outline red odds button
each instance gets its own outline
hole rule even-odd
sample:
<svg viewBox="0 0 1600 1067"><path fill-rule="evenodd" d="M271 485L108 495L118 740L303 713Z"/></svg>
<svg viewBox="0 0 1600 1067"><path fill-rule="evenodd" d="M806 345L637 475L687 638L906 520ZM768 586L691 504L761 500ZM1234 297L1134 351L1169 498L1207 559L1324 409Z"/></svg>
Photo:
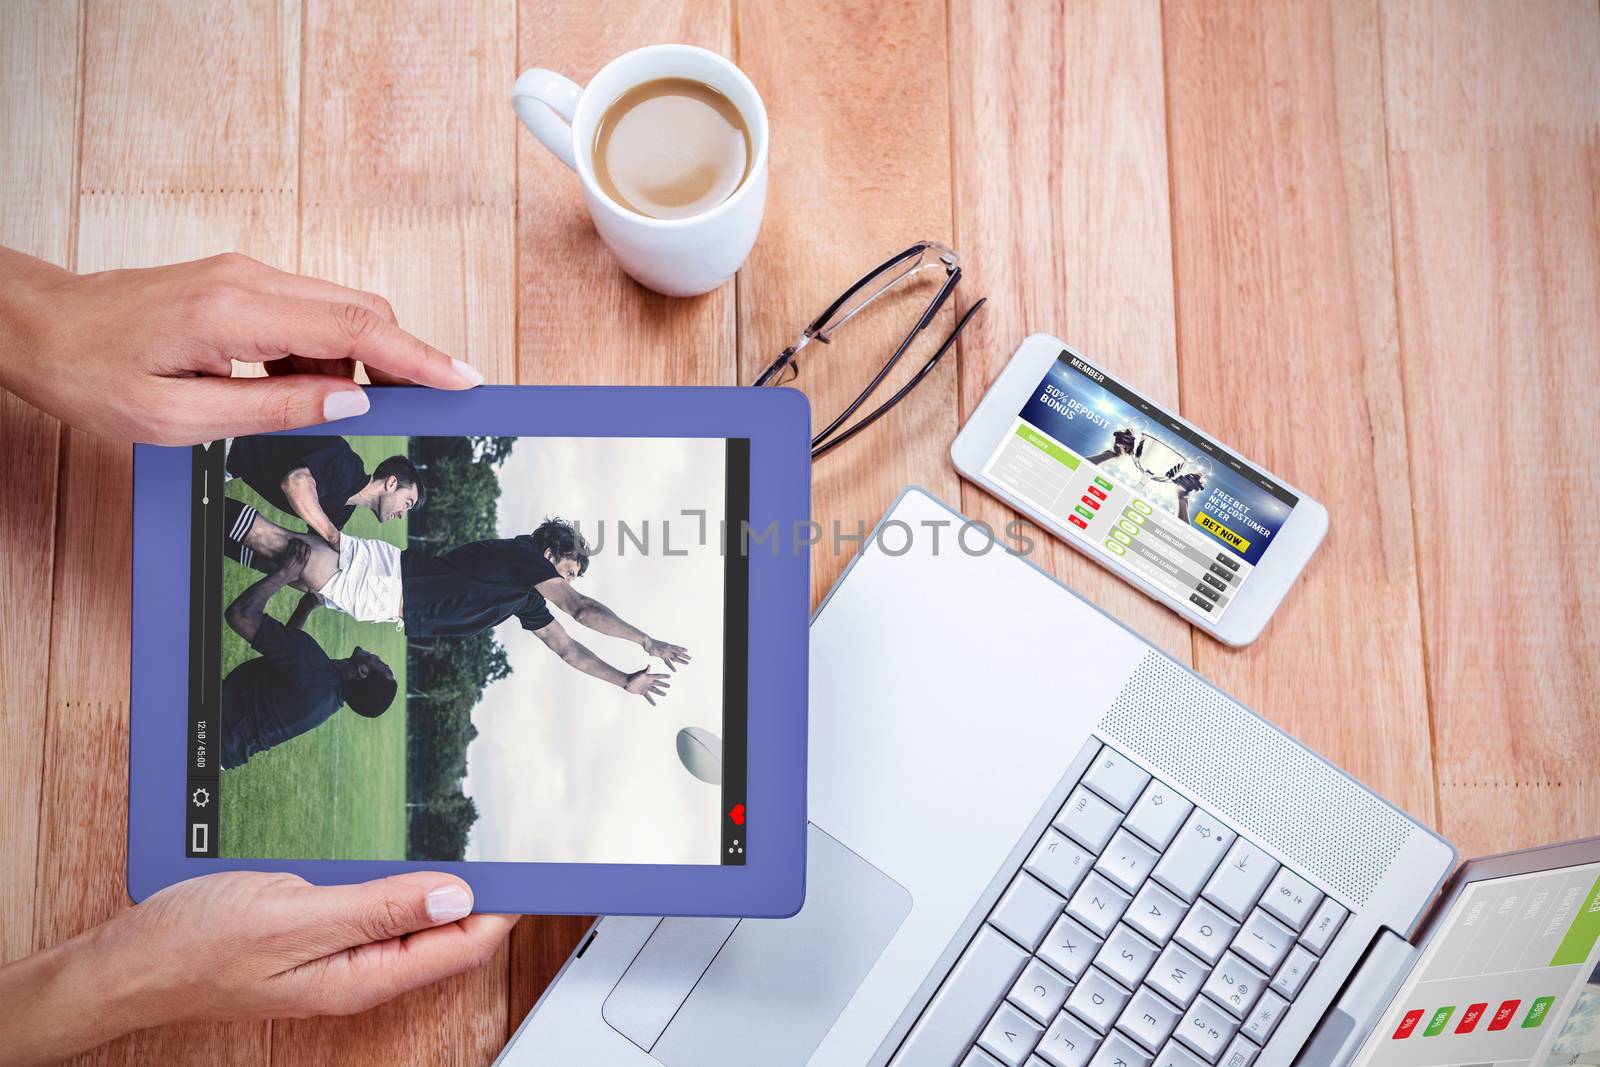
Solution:
<svg viewBox="0 0 1600 1067"><path fill-rule="evenodd" d="M1410 1036L1424 1014L1424 1009L1412 1009L1405 1014L1393 1035L1393 1039L1403 1039Z"/></svg>
<svg viewBox="0 0 1600 1067"><path fill-rule="evenodd" d="M1458 1034L1467 1034L1472 1032L1488 1006L1486 1002L1470 1004L1464 1012L1462 1017L1454 1031Z"/></svg>
<svg viewBox="0 0 1600 1067"><path fill-rule="evenodd" d="M1513 999L1505 1001L1498 1007L1492 1020L1486 1030L1490 1031L1498 1031L1506 1029L1511 1022L1520 1004L1520 999Z"/></svg>
<svg viewBox="0 0 1600 1067"><path fill-rule="evenodd" d="M1067 515L1068 521L1083 529L1087 530L1087 524L1082 519L1075 515Z"/></svg>
<svg viewBox="0 0 1600 1067"><path fill-rule="evenodd" d="M1091 485L1087 487L1087 493L1102 501L1106 499L1106 493L1097 487Z"/></svg>
<svg viewBox="0 0 1600 1067"><path fill-rule="evenodd" d="M1082 496L1082 502L1092 510L1098 511L1101 505L1100 502L1088 495Z"/></svg>

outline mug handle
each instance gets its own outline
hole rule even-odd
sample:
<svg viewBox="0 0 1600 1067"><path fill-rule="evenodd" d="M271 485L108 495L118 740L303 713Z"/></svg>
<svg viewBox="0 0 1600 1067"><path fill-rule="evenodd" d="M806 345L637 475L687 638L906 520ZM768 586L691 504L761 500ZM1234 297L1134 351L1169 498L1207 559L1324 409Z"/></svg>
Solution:
<svg viewBox="0 0 1600 1067"><path fill-rule="evenodd" d="M512 105L519 118L541 143L570 169L576 170L571 126L582 91L581 87L561 74L543 68L533 68L522 72L513 88Z"/></svg>

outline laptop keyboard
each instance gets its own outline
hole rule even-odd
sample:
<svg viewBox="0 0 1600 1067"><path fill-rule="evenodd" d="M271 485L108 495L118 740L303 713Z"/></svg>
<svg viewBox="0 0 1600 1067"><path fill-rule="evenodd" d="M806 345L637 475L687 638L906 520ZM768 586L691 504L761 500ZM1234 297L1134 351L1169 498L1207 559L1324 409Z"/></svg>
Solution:
<svg viewBox="0 0 1600 1067"><path fill-rule="evenodd" d="M959 958L892 1061L895 1065L945 1064L976 1067L1251 1067L1346 919L1346 909L1113 748L1091 739L1092 762Z"/></svg>

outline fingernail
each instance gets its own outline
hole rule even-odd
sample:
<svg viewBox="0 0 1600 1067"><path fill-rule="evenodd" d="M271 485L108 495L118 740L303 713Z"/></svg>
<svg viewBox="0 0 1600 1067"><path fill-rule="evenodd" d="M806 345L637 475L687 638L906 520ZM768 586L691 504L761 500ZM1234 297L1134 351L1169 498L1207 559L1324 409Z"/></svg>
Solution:
<svg viewBox="0 0 1600 1067"><path fill-rule="evenodd" d="M443 923L460 919L470 914L472 903L470 895L461 887L454 885L436 887L427 894L426 907L430 920L436 923Z"/></svg>
<svg viewBox="0 0 1600 1067"><path fill-rule="evenodd" d="M474 387L484 383L484 376L474 368L460 359L452 359L453 365L458 375Z"/></svg>
<svg viewBox="0 0 1600 1067"><path fill-rule="evenodd" d="M324 399L323 416L325 421L332 421L356 416L366 413L370 407L370 401L363 390L342 390L331 393Z"/></svg>

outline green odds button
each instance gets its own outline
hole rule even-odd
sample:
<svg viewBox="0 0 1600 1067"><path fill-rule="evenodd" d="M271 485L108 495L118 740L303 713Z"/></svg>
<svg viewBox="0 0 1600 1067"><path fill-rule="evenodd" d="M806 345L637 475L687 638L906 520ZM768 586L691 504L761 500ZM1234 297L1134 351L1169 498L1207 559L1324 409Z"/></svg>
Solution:
<svg viewBox="0 0 1600 1067"><path fill-rule="evenodd" d="M1127 533L1130 537L1137 536L1140 531L1139 527L1126 519L1119 519L1117 524L1119 528Z"/></svg>
<svg viewBox="0 0 1600 1067"><path fill-rule="evenodd" d="M1081 461L1048 437L1027 425L1019 425L1016 432L1017 436L1062 464L1070 470L1075 470Z"/></svg>
<svg viewBox="0 0 1600 1067"><path fill-rule="evenodd" d="M1424 1032L1424 1036L1437 1036L1444 1030L1455 1009L1455 1006L1445 1006L1437 1009L1434 1013Z"/></svg>
<svg viewBox="0 0 1600 1067"><path fill-rule="evenodd" d="M1109 532L1113 538L1125 545L1131 544L1131 537L1120 529L1113 529Z"/></svg>
<svg viewBox="0 0 1600 1067"><path fill-rule="evenodd" d="M1521 1024L1521 1029L1536 1028L1542 1024L1554 1002L1554 996L1544 996L1536 999L1532 1004L1525 1018Z"/></svg>
<svg viewBox="0 0 1600 1067"><path fill-rule="evenodd" d="M1137 524L1142 525L1146 522L1146 515L1132 508L1127 508L1124 513L1124 518Z"/></svg>
<svg viewBox="0 0 1600 1067"><path fill-rule="evenodd" d="M1080 504L1075 506L1074 511L1086 521L1092 521L1095 516L1093 511Z"/></svg>
<svg viewBox="0 0 1600 1067"><path fill-rule="evenodd" d="M1102 489L1109 492L1113 487L1111 483L1102 477L1096 476L1094 479L1095 484Z"/></svg>
<svg viewBox="0 0 1600 1067"><path fill-rule="evenodd" d="M1121 544L1114 540L1108 540L1104 543L1106 548L1115 554L1120 556L1125 554L1126 548Z"/></svg>

